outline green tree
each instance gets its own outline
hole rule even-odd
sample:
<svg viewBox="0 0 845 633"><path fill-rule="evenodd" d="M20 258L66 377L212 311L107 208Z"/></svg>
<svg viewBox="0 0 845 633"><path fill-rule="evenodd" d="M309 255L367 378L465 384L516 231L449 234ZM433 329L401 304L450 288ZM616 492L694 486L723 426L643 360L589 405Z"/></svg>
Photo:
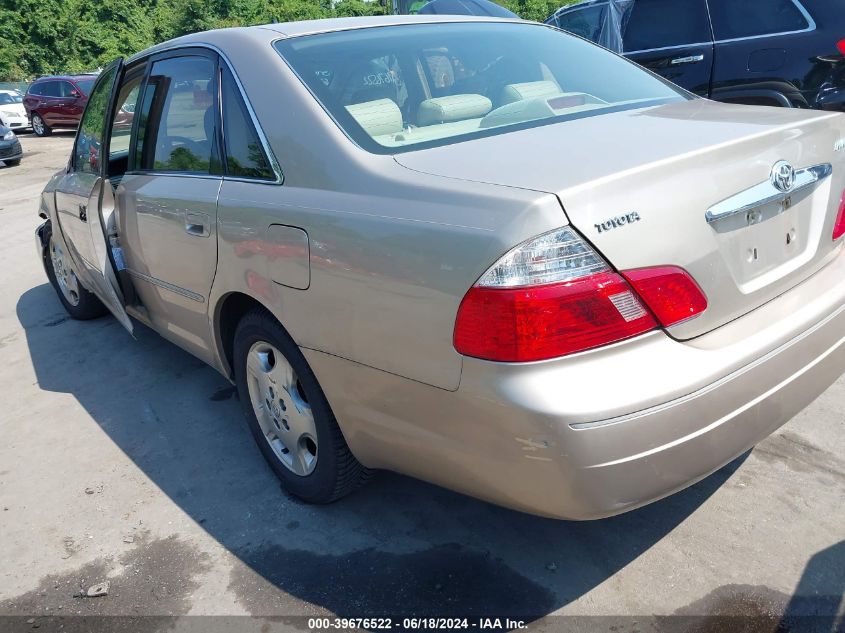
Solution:
<svg viewBox="0 0 845 633"><path fill-rule="evenodd" d="M256 0L0 0L0 81L22 81L46 74L89 71L104 66L117 56L127 56L162 41L184 34L213 28L312 19L381 14L386 10L380 3L360 0ZM503 5L527 19L542 21L561 5L572 0L497 0Z"/></svg>

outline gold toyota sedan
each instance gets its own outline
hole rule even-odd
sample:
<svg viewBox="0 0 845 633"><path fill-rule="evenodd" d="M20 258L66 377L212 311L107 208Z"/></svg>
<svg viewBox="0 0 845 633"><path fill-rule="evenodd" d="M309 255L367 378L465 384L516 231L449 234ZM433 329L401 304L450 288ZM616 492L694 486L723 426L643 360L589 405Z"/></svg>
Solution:
<svg viewBox="0 0 845 633"><path fill-rule="evenodd" d="M110 312L130 331L137 320L209 364L236 384L248 425L262 453L287 490L306 501L326 504L352 491L376 469L394 470L521 511L568 519L596 519L629 510L683 489L745 452L796 414L845 371L845 115L826 112L719 104L696 97L601 47L546 25L490 18L408 16L303 22L205 32L178 38L106 67L93 88L67 168L54 176L42 194L36 244L49 278L70 315L83 320Z"/></svg>

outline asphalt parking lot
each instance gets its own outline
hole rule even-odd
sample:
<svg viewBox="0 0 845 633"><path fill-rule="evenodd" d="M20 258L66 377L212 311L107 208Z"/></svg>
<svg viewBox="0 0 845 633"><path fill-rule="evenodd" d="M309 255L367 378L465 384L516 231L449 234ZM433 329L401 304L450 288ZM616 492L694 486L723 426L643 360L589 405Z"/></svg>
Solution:
<svg viewBox="0 0 845 633"><path fill-rule="evenodd" d="M496 617L526 620L538 629L667 630L680 619L655 619L651 616L760 616L747 631L774 631L779 622L801 631L801 615L832 616L813 622L826 632L845 625L845 379L840 379L811 406L751 452L690 489L638 511L600 522L560 522L514 513L391 473L381 473L367 488L333 506L309 507L285 496L248 435L232 387L218 373L139 325L134 341L111 317L87 322L70 321L49 285L35 250L37 197L50 175L67 162L73 134L63 133L45 139L23 134L24 159L19 167L0 169L0 603L0 625L27 630L66 615L256 615L256 619L204 620L204 631L225 620L228 630L307 629L307 622L291 616L384 617L410 615ZM94 598L77 597L89 587L108 580L108 595ZM171 620L147 619L142 630L167 630L179 624ZM557 616L615 616L607 621ZM118 630L113 621L100 630Z"/></svg>

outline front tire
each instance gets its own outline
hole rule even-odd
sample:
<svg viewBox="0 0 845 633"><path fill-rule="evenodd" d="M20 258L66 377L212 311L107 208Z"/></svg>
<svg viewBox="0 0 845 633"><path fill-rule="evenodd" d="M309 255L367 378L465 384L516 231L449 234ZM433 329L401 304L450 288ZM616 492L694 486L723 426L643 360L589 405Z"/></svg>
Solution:
<svg viewBox="0 0 845 633"><path fill-rule="evenodd" d="M48 278L55 290L61 303L71 317L78 320L89 320L105 315L107 310L104 304L92 293L83 287L79 281L72 263L61 244L53 239L51 229L46 229L47 246L43 256Z"/></svg>
<svg viewBox="0 0 845 633"><path fill-rule="evenodd" d="M21 161L20 157L19 159L9 160L5 161L6 165L11 167L20 165Z"/></svg>
<svg viewBox="0 0 845 633"><path fill-rule="evenodd" d="M248 313L238 324L234 341L235 378L244 415L255 440L268 463L287 491L306 502L321 504L330 503L352 492L370 478L372 472L359 463L349 449L320 386L298 347L279 323L265 310L257 309Z"/></svg>
<svg viewBox="0 0 845 633"><path fill-rule="evenodd" d="M37 135L35 136L44 137L52 135L52 130L44 121L40 114L37 113L32 115L31 119L33 132Z"/></svg>

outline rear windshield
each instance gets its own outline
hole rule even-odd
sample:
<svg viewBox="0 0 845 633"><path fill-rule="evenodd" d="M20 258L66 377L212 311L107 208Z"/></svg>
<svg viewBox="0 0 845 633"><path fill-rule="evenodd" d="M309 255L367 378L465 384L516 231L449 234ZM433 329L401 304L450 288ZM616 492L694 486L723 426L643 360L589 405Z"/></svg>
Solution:
<svg viewBox="0 0 845 633"><path fill-rule="evenodd" d="M90 95L93 86L95 82L95 79L84 79L82 80L77 80L76 83L79 88L86 96Z"/></svg>
<svg viewBox="0 0 845 633"><path fill-rule="evenodd" d="M303 36L276 42L275 47L330 114L356 143L374 153L392 153L447 144L561 121L689 98L682 92L626 60L595 45L541 24L486 23L445 23L378 27Z"/></svg>
<svg viewBox="0 0 845 633"><path fill-rule="evenodd" d="M22 96L18 94L14 93L8 93L0 92L0 105L7 105L11 104L22 103Z"/></svg>

